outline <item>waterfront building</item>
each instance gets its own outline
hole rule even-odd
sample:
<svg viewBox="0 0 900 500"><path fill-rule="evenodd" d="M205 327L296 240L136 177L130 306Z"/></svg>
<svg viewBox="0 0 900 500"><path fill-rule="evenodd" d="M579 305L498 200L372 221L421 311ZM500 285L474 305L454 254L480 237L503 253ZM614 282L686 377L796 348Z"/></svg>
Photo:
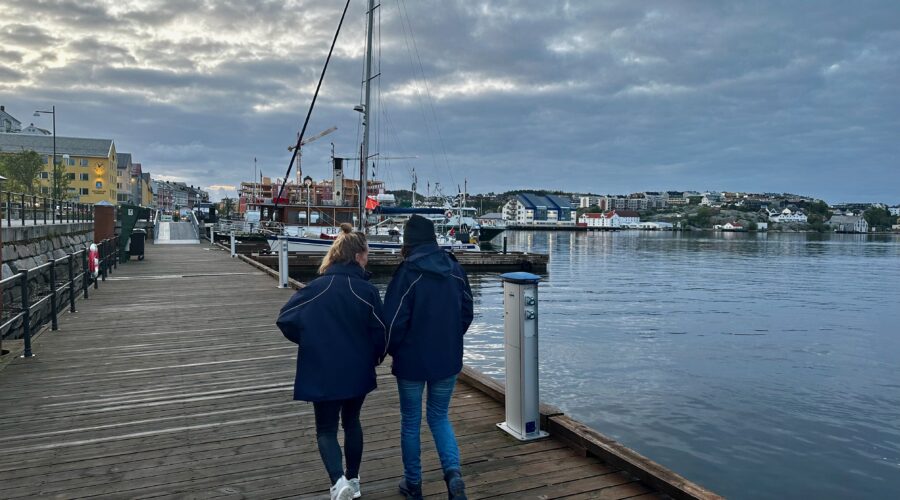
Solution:
<svg viewBox="0 0 900 500"><path fill-rule="evenodd" d="M680 191L666 191L667 198L666 203L672 206L681 206L688 205L690 200L686 197L684 192Z"/></svg>
<svg viewBox="0 0 900 500"><path fill-rule="evenodd" d="M888 209L890 214L897 217L900 217L900 206L896 206L894 207L889 207Z"/></svg>
<svg viewBox="0 0 900 500"><path fill-rule="evenodd" d="M117 203L122 204L133 204L133 194L131 184L131 174L133 167L131 153L119 153L118 157L116 173Z"/></svg>
<svg viewBox="0 0 900 500"><path fill-rule="evenodd" d="M864 217L859 216L835 215L827 223L835 232L854 233L864 233L868 232L869 228L868 224Z"/></svg>
<svg viewBox="0 0 900 500"><path fill-rule="evenodd" d="M578 224L590 228L596 228L603 227L602 223L603 215L602 213L585 213L580 216L578 220Z"/></svg>
<svg viewBox="0 0 900 500"><path fill-rule="evenodd" d="M638 228L644 230L664 230L669 231L674 230L674 225L667 222L648 221L646 222L641 222L638 224Z"/></svg>
<svg viewBox="0 0 900 500"><path fill-rule="evenodd" d="M176 211L182 209L193 209L198 203L210 201L208 193L192 185L189 186L182 182L160 181L151 181L154 203L156 207L164 211Z"/></svg>
<svg viewBox="0 0 900 500"><path fill-rule="evenodd" d="M618 209L628 209L628 198L621 195L607 195L599 197L598 196L597 205L602 211L606 211Z"/></svg>
<svg viewBox="0 0 900 500"><path fill-rule="evenodd" d="M91 204L106 201L114 205L117 201L117 186L116 177L118 157L114 142L110 139L77 138L56 136L56 158L68 180L66 199ZM34 151L41 155L44 165L43 170L39 175L39 192L46 197L52 195L53 157L53 137L45 135L33 135L18 133L1 133L0 138L0 154L4 154L25 151Z"/></svg>
<svg viewBox="0 0 900 500"><path fill-rule="evenodd" d="M555 226L560 227L575 226L575 221L573 215L575 211L570 201L556 195L540 195L533 193L520 193L504 205L503 214L505 220L514 225L538 227L544 226L551 227Z"/></svg>
<svg viewBox="0 0 900 500"><path fill-rule="evenodd" d="M596 227L607 228L638 228L640 223L640 217L637 212L629 210L613 210L602 214Z"/></svg>

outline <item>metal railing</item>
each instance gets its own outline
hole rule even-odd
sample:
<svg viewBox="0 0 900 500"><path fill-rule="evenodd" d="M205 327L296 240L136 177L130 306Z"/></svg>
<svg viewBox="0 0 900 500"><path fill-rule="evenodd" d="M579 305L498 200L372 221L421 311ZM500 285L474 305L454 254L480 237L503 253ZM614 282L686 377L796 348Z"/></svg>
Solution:
<svg viewBox="0 0 900 500"><path fill-rule="evenodd" d="M80 250L30 269L21 271L14 275L0 281L0 286L4 299L2 326L0 326L0 352L2 352L2 341L13 332L22 334L18 337L24 340L24 357L32 357L32 336L49 322L53 331L58 330L58 315L68 306L70 312L76 312L75 300L79 290L85 299L89 298L89 289L92 283L95 290L117 266L118 256L118 237L104 240L98 244L99 258L98 274L95 279L89 270L87 250ZM48 301L50 305L49 318L42 318L38 308ZM68 290L68 298L60 304L60 294ZM80 272L76 272L77 262L80 262ZM21 328L15 325L21 320Z"/></svg>
<svg viewBox="0 0 900 500"><path fill-rule="evenodd" d="M51 224L92 221L94 216L93 205L28 194L5 191L0 191L0 218L4 218L8 226L12 225L13 221L19 222L23 225Z"/></svg>

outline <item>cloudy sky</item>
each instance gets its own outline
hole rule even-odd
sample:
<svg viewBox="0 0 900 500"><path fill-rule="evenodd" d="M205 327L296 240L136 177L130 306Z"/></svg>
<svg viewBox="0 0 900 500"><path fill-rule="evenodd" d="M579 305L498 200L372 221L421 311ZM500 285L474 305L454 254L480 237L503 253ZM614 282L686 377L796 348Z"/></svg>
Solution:
<svg viewBox="0 0 900 500"><path fill-rule="evenodd" d="M607 193L676 189L797 192L822 197L831 202L861 200L900 203L900 3L893 0L721 1L383 0L375 26L379 69L373 139L381 156L400 158L379 162L376 173L392 188L408 188L415 167L421 192L439 182L448 195L467 178L471 192L540 188ZM204 0L0 0L0 102L21 121L49 128L49 117L32 118L33 109L58 106L58 135L111 138L156 176L211 188L216 198L252 175L254 156L265 176L283 176L290 158L287 147L296 140L344 3L336 0ZM306 136L336 125L337 131L304 147L303 172L317 178L328 177L332 141L337 155L356 156L359 137L358 112L363 65L365 0L353 0Z"/></svg>

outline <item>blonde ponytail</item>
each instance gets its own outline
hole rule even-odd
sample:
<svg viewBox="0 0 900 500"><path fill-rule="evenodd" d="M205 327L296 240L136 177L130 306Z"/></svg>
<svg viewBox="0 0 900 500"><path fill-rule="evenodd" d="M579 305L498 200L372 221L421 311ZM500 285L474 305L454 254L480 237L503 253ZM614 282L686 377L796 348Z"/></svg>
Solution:
<svg viewBox="0 0 900 500"><path fill-rule="evenodd" d="M348 223L343 223L340 227L341 232L326 253L318 270L318 274L324 274L331 265L336 264L355 262L357 253L365 253L368 249L367 240L365 234L353 231L353 227Z"/></svg>

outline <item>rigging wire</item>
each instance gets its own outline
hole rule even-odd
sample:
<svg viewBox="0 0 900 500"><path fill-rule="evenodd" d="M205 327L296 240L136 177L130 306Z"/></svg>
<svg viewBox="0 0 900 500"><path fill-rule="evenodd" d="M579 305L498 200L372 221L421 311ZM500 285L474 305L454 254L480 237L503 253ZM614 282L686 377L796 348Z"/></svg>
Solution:
<svg viewBox="0 0 900 500"><path fill-rule="evenodd" d="M431 94L428 82L421 59L409 16L405 0L398 0L406 14L406 19L409 26L409 32L422 80L425 88L425 92L433 120L434 120L434 126L445 164L452 184L456 184L455 180L441 131L434 104L434 100Z"/></svg>
<svg viewBox="0 0 900 500"><path fill-rule="evenodd" d="M321 74L314 94L295 147L287 170L278 193L278 195L274 201L272 215L277 210L278 202L282 197L287 180L290 178L290 173L299 154L303 138L312 114L325 75L344 20L351 0L347 0L331 45Z"/></svg>

